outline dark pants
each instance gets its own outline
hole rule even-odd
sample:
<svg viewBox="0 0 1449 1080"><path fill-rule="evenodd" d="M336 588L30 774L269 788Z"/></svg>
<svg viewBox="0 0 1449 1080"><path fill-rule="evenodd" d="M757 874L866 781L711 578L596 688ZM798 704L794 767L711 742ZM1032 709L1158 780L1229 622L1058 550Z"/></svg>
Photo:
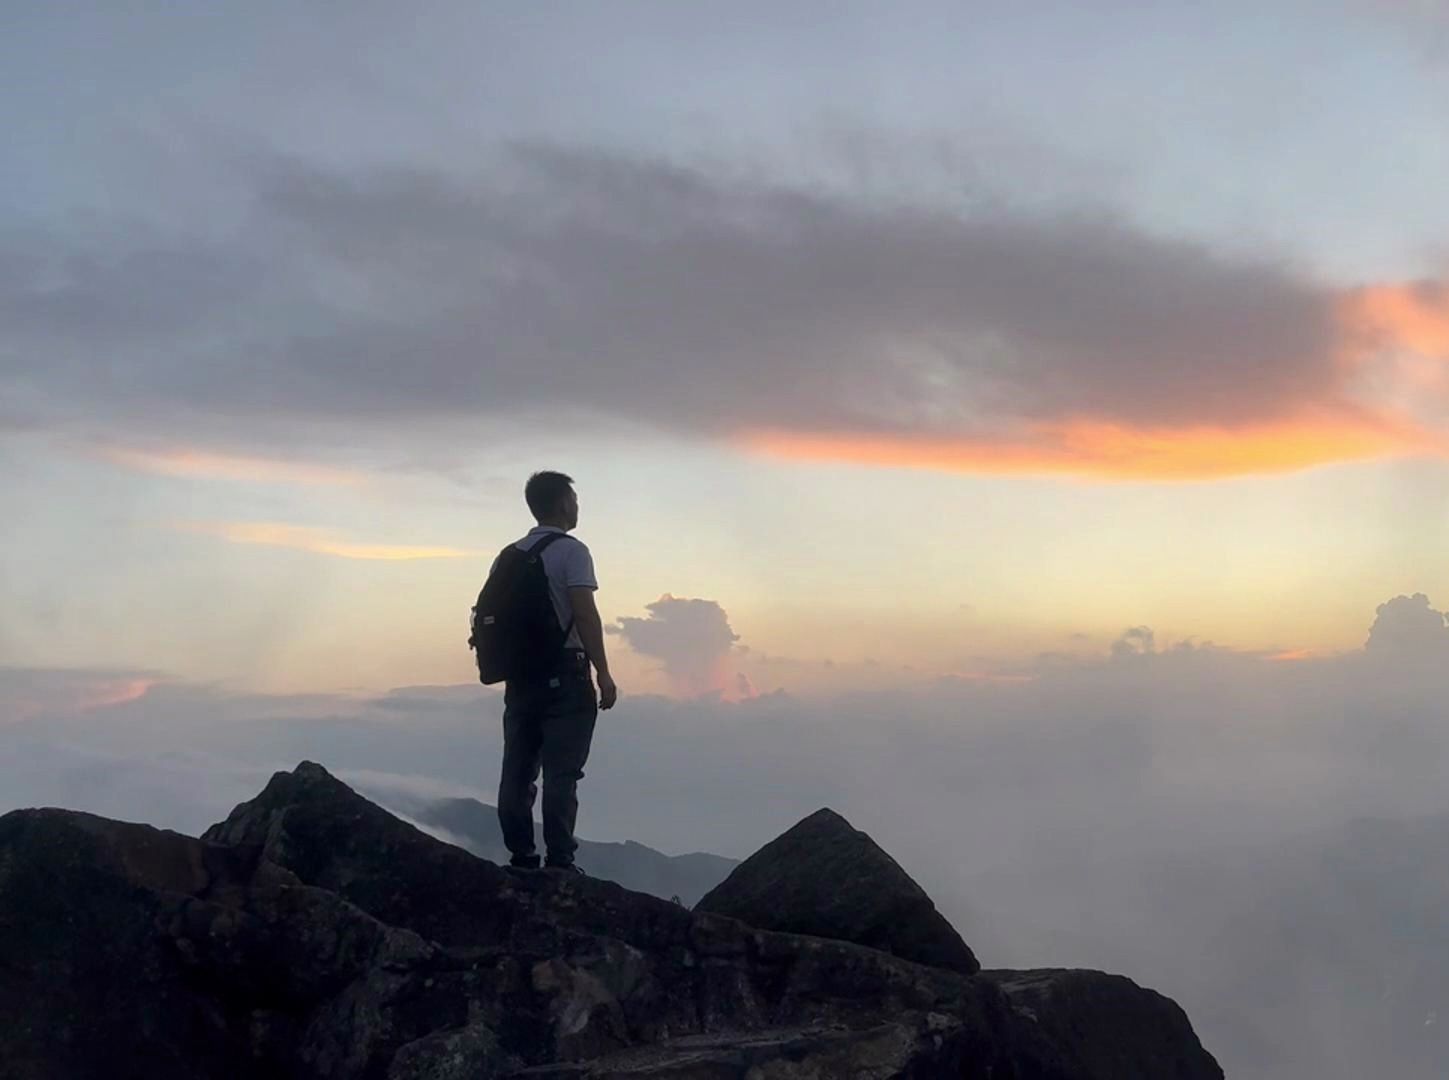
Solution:
<svg viewBox="0 0 1449 1080"><path fill-rule="evenodd" d="M535 852L533 810L540 767L543 774L543 832L550 865L571 865L577 845L574 834L578 806L576 788L589 754L597 713L597 697L585 654L568 651L558 674L535 684L507 684L505 692L503 765L498 798L498 811L504 842L516 862L527 862Z"/></svg>

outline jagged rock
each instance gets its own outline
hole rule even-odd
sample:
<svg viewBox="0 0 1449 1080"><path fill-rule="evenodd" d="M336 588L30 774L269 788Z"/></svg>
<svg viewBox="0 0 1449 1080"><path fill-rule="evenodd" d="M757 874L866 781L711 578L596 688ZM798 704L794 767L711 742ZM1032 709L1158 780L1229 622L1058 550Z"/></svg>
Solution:
<svg viewBox="0 0 1449 1080"><path fill-rule="evenodd" d="M728 915L760 928L839 939L879 949L913 961L970 975L981 969L975 955L918 884L864 832L855 829L843 817L827 808L816 812L755 853L701 900L695 910Z"/></svg>
<svg viewBox="0 0 1449 1080"><path fill-rule="evenodd" d="M1077 1062L1090 1076L1131 1080L1193 1075L1194 1063L1183 1056L1183 1037L1193 1030L1185 1013L1176 1003L1121 976L1086 970L1043 969L1022 971L984 971L982 976L998 985L1021 1011L1035 1019L1052 1039L1071 1045Z"/></svg>
<svg viewBox="0 0 1449 1080"><path fill-rule="evenodd" d="M1125 980L1102 1005L1073 996L1059 1016L1048 993L1034 1017L1012 1002L1022 989L919 965L851 943L769 932L588 879L508 872L425 835L362 799L317 765L282 773L202 840L64 811L17 811L0 819L0 1076L17 1080L127 1076L172 1079L323 1077L367 1080L500 1080L505 1077L700 1078L960 1077L972 1080L1117 1080L1144 1077L1214 1080L1222 1075L1185 1023L1147 1037L1140 1063L1132 1055L1133 1026L1077 1033L1078 1022L1142 1006ZM1150 1073L1174 1051L1181 1067Z"/></svg>
<svg viewBox="0 0 1449 1080"><path fill-rule="evenodd" d="M491 1077L510 1067L510 1062L500 1050L496 1033L480 1023L461 1028L438 1032L402 1046L395 1055L386 1080L474 1080L478 1077Z"/></svg>
<svg viewBox="0 0 1449 1080"><path fill-rule="evenodd" d="M869 952L826 941L801 942L752 931L734 920L694 915L679 906L589 878L511 873L431 838L368 802L316 765L304 763L295 772L277 774L262 793L205 834L205 838L257 850L259 857L292 871L303 881L334 892L390 925L406 927L446 946L487 949L518 961L527 957L533 987L556 998L554 1057L582 1058L675 1034L743 1023L749 1028L853 1014L852 1023L872 1022L883 1009L906 1014L959 998L963 989L950 978L906 965L886 966ZM549 1041L544 1031L513 1041L499 1028L505 1047L529 1059L529 1044ZM814 999L816 987L828 987L835 999L823 1013Z"/></svg>
<svg viewBox="0 0 1449 1080"><path fill-rule="evenodd" d="M837 1077L909 1077L932 1078L961 1075L960 1045L946 1037L959 1025L941 1014L928 1014L916 1029L897 1023L857 1030L823 1027L780 1029L742 1035L688 1036L656 1046L625 1052L592 1062L546 1065L518 1071L514 1076L534 1080L703 1080L709 1078L760 1080L830 1080Z"/></svg>
<svg viewBox="0 0 1449 1080"><path fill-rule="evenodd" d="M203 893L210 883L199 844L179 835L70 812L41 810L10 813L0 819L0 1042L0 1075L17 1080L102 1076L108 1063L124 1062L132 1075L167 1080L222 1075L227 1061L241 1054L208 1000L189 988L160 928L178 908L173 899Z"/></svg>

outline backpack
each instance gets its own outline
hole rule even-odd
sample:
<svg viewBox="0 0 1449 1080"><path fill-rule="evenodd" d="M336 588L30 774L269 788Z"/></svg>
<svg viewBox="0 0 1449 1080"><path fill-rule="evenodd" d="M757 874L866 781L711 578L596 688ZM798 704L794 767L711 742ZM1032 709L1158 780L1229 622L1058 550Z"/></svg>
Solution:
<svg viewBox="0 0 1449 1080"><path fill-rule="evenodd" d="M549 533L527 551L510 544L499 555L473 607L469 645L474 649L481 682L486 685L503 681L518 682L540 681L555 672L574 620L561 628L551 597L547 576L541 556L546 547L567 534L559 532Z"/></svg>

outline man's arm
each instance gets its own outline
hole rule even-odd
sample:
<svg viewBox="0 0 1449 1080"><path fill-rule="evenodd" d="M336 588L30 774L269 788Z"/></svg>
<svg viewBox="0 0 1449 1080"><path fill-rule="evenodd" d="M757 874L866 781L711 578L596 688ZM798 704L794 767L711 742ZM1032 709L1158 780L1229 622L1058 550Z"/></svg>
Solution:
<svg viewBox="0 0 1449 1080"><path fill-rule="evenodd" d="M605 648L602 621L596 605L593 589L588 587L571 587L568 591L576 629L585 651L597 672L600 695L599 708L607 710L613 706L617 698L617 688L609 671Z"/></svg>

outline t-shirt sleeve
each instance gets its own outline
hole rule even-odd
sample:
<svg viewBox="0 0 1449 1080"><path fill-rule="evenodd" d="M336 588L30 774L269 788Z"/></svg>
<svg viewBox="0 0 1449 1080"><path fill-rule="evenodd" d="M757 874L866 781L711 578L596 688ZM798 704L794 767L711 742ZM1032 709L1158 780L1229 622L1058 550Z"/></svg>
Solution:
<svg viewBox="0 0 1449 1080"><path fill-rule="evenodd" d="M598 588L592 556L586 545L581 540L567 545L566 556L563 565L563 577L565 586L570 588L577 587Z"/></svg>

